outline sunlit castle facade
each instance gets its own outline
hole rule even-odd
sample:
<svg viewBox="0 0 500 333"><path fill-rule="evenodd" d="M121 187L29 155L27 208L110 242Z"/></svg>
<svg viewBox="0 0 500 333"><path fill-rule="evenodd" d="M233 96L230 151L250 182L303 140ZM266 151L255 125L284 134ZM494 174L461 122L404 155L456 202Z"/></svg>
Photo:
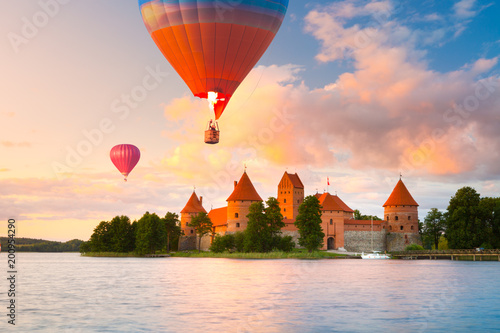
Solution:
<svg viewBox="0 0 500 333"><path fill-rule="evenodd" d="M354 220L354 211L336 195L327 192L315 194L321 204L322 216L322 229L325 234L323 250L332 249L344 249L355 252L378 250L379 251L395 251L402 250L408 245L414 243L421 244L418 228L418 205L400 178L384 206L384 221ZM227 199L227 206L211 210L208 214L213 224L213 233L222 235L246 230L248 222L249 207L253 203L263 201L245 170L239 181L234 181L234 190ZM282 229L283 234L292 236L296 242L299 236L298 231L294 224L300 204L304 202L305 188L298 175L285 172L278 185L277 196L286 227ZM194 192L181 212L181 226L185 236L180 239L180 250L195 249L197 244L194 230L188 226L192 216L205 211L202 205L202 198L198 199ZM211 237L205 237L202 241L202 249L207 251L211 242Z"/></svg>

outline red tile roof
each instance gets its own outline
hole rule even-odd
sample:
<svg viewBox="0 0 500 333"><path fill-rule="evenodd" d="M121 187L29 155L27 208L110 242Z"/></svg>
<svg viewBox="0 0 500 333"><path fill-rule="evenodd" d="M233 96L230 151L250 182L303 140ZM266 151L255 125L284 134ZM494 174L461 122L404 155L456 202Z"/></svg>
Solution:
<svg viewBox="0 0 500 333"><path fill-rule="evenodd" d="M228 197L226 201L262 201L262 199L257 192L254 187L246 172L244 172L241 178L235 187L233 193Z"/></svg>
<svg viewBox="0 0 500 333"><path fill-rule="evenodd" d="M329 193L324 193L318 198L321 205L323 211L342 211L343 209Z"/></svg>
<svg viewBox="0 0 500 333"><path fill-rule="evenodd" d="M288 176L288 177L290 181L294 187L295 188L304 189L304 186L299 177L297 173L293 174L289 174L288 172L285 172L285 175Z"/></svg>
<svg viewBox="0 0 500 333"><path fill-rule="evenodd" d="M354 212L354 210L353 210L349 207L336 195L334 196L332 196L339 206L342 207L343 211L348 212Z"/></svg>
<svg viewBox="0 0 500 333"><path fill-rule="evenodd" d="M211 220L214 227L222 226L227 224L227 207L221 207L223 208L212 209L208 214L208 215Z"/></svg>
<svg viewBox="0 0 500 333"><path fill-rule="evenodd" d="M194 191L181 213L202 213L200 212L206 213L206 211L203 207L198 198L195 192Z"/></svg>
<svg viewBox="0 0 500 333"><path fill-rule="evenodd" d="M334 196L329 193L324 193L318 197L319 194L317 192L316 196L319 200L323 208L321 209L324 211L336 211L355 212L350 208L336 195Z"/></svg>
<svg viewBox="0 0 500 333"><path fill-rule="evenodd" d="M413 198L404 184L401 179L400 179L388 199L382 207L391 206L419 206L417 202Z"/></svg>

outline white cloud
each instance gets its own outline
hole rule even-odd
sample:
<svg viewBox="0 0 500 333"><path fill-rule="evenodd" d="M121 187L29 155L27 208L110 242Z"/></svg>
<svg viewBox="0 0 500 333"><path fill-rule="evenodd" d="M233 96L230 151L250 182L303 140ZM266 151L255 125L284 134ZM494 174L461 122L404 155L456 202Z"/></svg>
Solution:
<svg viewBox="0 0 500 333"><path fill-rule="evenodd" d="M454 14L457 18L464 19L468 19L474 17L477 13L478 12L472 9L475 7L476 1L477 0L462 0L454 4L453 8L454 12Z"/></svg>

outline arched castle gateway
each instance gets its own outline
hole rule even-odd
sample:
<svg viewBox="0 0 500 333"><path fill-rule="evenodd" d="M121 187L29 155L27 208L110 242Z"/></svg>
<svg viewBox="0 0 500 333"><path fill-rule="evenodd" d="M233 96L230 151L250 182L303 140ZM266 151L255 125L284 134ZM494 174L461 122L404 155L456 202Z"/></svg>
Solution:
<svg viewBox="0 0 500 333"><path fill-rule="evenodd" d="M344 248L348 251L356 252L377 250L382 251L398 251L413 243L421 244L418 228L418 205L400 178L384 205L384 221L354 220L353 215L354 211L336 195L327 192L322 194L315 193L322 207L322 227L325 234L323 250ZM227 206L220 208L212 209L208 214L213 224L213 233L222 235L245 230L247 226L249 209L251 204L262 200L245 170L239 181L234 181L234 190L227 199ZM304 186L298 175L285 172L278 185L277 198L280 204L281 212L284 217L285 226L282 230L283 234L292 236L297 242L299 235L294 223L298 213L298 208L304 199ZM180 241L180 250L195 249L197 244L195 232L189 226L189 222L192 216L205 211L202 205L202 198L198 199L194 191L181 213L181 227L185 234ZM202 241L202 250L207 250L211 242L211 237L207 236Z"/></svg>

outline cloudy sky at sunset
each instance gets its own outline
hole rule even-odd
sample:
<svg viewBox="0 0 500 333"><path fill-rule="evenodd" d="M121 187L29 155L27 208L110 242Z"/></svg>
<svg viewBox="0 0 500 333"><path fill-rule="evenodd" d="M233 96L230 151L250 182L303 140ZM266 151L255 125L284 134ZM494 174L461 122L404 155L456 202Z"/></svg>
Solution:
<svg viewBox="0 0 500 333"><path fill-rule="evenodd" d="M420 220L432 206L445 210L450 198L461 186L473 186L483 196L500 196L500 5L493 1L460 0L434 1L291 0L287 16L271 47L234 95L220 122L221 144L213 146L203 144L203 132L211 114L205 101L194 97L157 48L144 27L136 0L27 0L1 2L0 7L0 92L0 235L5 235L8 218L18 219L18 236L57 240L88 239L97 223L124 214L135 220L147 211L163 216L167 211L180 212L195 187L207 210L223 206L246 164L249 175L261 197L276 196L277 185L284 171L299 173L309 195L327 190L326 179L330 178L329 192L336 192L352 208L367 214L384 215L382 206L402 173L404 182L420 206ZM110 148L119 143L135 144L142 152L140 161L126 184L109 159ZM147 85L147 94L139 99L131 97L134 91ZM50 9L49 19L36 27L44 12ZM42 5L46 3L58 3L58 7Z"/></svg>

